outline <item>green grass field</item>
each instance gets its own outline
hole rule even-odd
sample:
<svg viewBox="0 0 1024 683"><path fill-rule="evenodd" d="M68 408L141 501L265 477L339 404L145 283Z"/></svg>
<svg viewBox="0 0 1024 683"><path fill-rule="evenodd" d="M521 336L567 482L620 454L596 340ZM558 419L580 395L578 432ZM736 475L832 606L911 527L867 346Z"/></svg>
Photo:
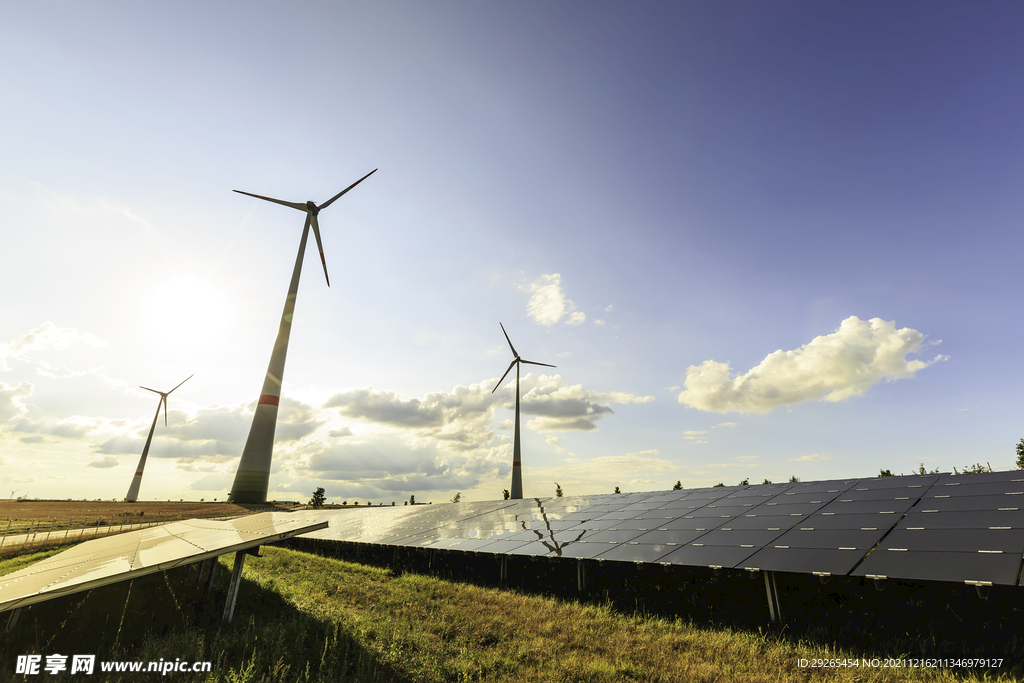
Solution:
<svg viewBox="0 0 1024 683"><path fill-rule="evenodd" d="M798 659L858 659L879 654L829 645L820 637L804 638L785 628L781 632L646 615L604 602L587 602L457 582L411 572L402 573L292 549L268 547L261 558L247 557L233 625L219 625L231 556L222 557L212 594L202 598L191 569L185 568L36 605L24 611L14 631L1 640L0 680L213 681L283 683L297 681L537 681L541 682L682 681L1010 681L1022 676L1021 659L1004 662L1003 668L962 672L951 669L851 668L814 669L798 667ZM97 654L97 660L172 661L176 658L212 662L212 673L55 675L15 676L17 654ZM0 573L6 574L54 553L50 551L0 561ZM852 610L842 618L855 621L859 615Z"/></svg>

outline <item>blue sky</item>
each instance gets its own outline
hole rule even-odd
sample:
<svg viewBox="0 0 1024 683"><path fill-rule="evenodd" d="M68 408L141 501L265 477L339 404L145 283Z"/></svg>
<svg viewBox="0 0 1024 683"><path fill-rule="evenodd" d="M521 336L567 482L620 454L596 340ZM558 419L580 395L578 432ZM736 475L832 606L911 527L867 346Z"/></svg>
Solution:
<svg viewBox="0 0 1024 683"><path fill-rule="evenodd" d="M375 167L381 170L319 216L332 286L324 284L314 251L307 253L286 372L270 496L305 500L317 485L338 501L490 499L510 485L512 388L490 392L512 358L497 323L501 321L523 357L559 366L523 379L524 494L627 491L801 477L804 481L990 462L994 469L1011 468L1021 436L1020 291L1024 96L1019 87L1024 11L1013 3L388 3L229 4L8 6L0 11L0 280L0 487L35 497L123 498L157 403L139 384L164 390L195 374L170 400L169 426L158 425L141 499L225 498L269 358L302 225L302 214L232 193L233 188L294 201L323 201Z"/></svg>

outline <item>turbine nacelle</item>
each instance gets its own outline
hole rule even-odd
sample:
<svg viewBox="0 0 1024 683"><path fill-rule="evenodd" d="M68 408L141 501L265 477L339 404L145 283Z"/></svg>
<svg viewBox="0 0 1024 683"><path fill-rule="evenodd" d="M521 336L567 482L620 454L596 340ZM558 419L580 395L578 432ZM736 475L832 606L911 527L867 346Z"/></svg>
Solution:
<svg viewBox="0 0 1024 683"><path fill-rule="evenodd" d="M316 205L314 201L310 200L306 203L307 208L307 212L313 215L313 216L317 216L320 210L318 206Z"/></svg>

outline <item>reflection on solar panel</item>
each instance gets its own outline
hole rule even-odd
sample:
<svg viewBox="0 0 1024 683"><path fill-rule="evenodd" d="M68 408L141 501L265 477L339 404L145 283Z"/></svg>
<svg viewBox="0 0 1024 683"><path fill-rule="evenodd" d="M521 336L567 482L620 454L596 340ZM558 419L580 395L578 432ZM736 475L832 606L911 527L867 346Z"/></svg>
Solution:
<svg viewBox="0 0 1024 683"><path fill-rule="evenodd" d="M308 538L510 555L521 555L817 574L1019 584L1024 547L1024 500L1024 472L1003 472L965 475L923 475L644 493L309 512L309 517L332 521L329 529L306 534Z"/></svg>
<svg viewBox="0 0 1024 683"><path fill-rule="evenodd" d="M326 527L327 520L313 520L299 514L281 516L274 513L264 513L230 520L187 520L84 542L70 549L21 570L0 577L0 611L10 610L62 596L212 558L227 553L246 549Z"/></svg>

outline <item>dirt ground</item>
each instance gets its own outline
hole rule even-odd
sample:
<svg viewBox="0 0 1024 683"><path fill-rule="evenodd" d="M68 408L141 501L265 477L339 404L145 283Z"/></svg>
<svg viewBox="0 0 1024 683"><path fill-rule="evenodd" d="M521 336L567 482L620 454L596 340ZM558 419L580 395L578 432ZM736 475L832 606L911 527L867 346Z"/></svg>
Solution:
<svg viewBox="0 0 1024 683"><path fill-rule="evenodd" d="M48 520L67 521L73 518L76 524L88 517L92 523L103 517L104 521L129 517L136 521L147 521L151 518L182 518L240 515L253 511L263 511L276 507L283 510L290 508L271 503L256 505L240 505L224 502L138 502L134 503L103 501L0 500L0 520L28 521L35 520Z"/></svg>

